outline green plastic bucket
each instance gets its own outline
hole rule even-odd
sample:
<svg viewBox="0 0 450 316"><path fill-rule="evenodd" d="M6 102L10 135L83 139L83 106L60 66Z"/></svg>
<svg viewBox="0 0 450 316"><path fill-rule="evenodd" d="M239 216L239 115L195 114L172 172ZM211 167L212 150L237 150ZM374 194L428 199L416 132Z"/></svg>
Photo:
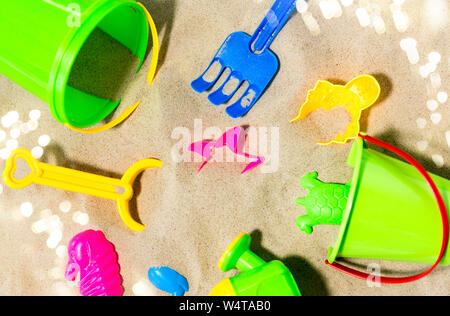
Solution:
<svg viewBox="0 0 450 316"><path fill-rule="evenodd" d="M334 247L329 249L328 261L331 265L338 257L374 259L432 264L436 262L442 246L442 219L434 196L427 183L418 171L411 165L378 152L367 148L363 139L358 138L353 146L348 163L355 168L351 186L350 194L337 241ZM429 174L438 188L448 210L450 198L450 181L438 176ZM450 257L447 252L439 263L443 265L450 265Z"/></svg>
<svg viewBox="0 0 450 316"><path fill-rule="evenodd" d="M75 60L84 43L97 27L128 48L132 54L139 58L142 64L148 44L149 29L144 9L135 0L78 0L73 2L65 0L15 0L2 2L0 10L0 73L7 77L49 104L52 114L59 122L80 128L92 126L103 120L119 105L120 101L114 102L85 93L68 85L68 80Z"/></svg>

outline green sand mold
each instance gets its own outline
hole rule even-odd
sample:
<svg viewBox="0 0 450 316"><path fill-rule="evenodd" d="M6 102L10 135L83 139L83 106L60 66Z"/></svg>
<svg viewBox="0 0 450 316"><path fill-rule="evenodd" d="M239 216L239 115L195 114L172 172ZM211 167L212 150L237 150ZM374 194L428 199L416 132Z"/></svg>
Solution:
<svg viewBox="0 0 450 316"><path fill-rule="evenodd" d="M306 197L297 199L296 203L305 207L308 214L297 218L297 224L298 228L308 234L312 234L312 226L323 224L332 225L341 225L343 216L347 203L350 190L350 185L335 184L329 183L324 183L317 179L318 175L316 171L312 173L308 174L301 179L301 185L310 191Z"/></svg>

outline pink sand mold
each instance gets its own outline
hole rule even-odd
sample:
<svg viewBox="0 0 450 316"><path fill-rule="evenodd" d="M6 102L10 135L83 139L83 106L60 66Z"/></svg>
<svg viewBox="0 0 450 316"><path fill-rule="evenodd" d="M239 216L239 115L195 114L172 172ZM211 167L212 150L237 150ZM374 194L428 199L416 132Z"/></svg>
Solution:
<svg viewBox="0 0 450 316"><path fill-rule="evenodd" d="M65 274L66 281L75 281L78 275L80 276L79 284L80 292L83 296L120 296L123 294L122 281L119 271L118 257L115 251L113 244L109 242L101 231L87 230L73 237L69 244L68 249L69 259Z"/></svg>
<svg viewBox="0 0 450 316"><path fill-rule="evenodd" d="M196 153L201 155L204 159L204 160L198 171L199 173L209 160L211 158L213 149L217 148L228 147L231 151L237 155L243 156L250 159L257 159L247 165L241 174L245 173L256 167L264 162L264 157L257 156L248 154L243 152L243 150L246 138L246 134L244 128L239 126L240 127L235 127L227 131L216 141L204 141L196 142L191 144L189 150Z"/></svg>

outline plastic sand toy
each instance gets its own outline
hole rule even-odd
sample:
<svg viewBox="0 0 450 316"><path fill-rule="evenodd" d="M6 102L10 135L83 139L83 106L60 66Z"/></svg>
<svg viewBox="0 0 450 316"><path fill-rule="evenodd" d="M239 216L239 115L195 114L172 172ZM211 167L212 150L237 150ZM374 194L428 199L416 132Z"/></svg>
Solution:
<svg viewBox="0 0 450 316"><path fill-rule="evenodd" d="M158 168L162 167L162 162L155 159L147 159L139 161L129 168L121 179L116 179L51 165L37 161L28 150L20 148L13 151L7 161L3 176L3 180L5 184L14 189L22 189L34 183L73 192L81 193L116 201L121 219L129 228L137 232L142 231L145 227L133 219L130 213L129 202L133 197L134 193L132 186L134 181L139 174L145 170L151 168ZM27 164L31 171L25 178L19 179L14 179L14 173L17 167L17 163L18 159L23 159Z"/></svg>
<svg viewBox="0 0 450 316"><path fill-rule="evenodd" d="M255 254L249 249L251 242L251 236L243 232L236 238L224 253L218 265L219 269L226 272L232 269L239 269L242 273L236 276L226 279L221 282L211 291L210 296L302 296L290 271L281 261L275 260L267 263Z"/></svg>
<svg viewBox="0 0 450 316"><path fill-rule="evenodd" d="M69 259L65 274L66 281L75 281L79 275L79 283L80 293L84 296L120 296L123 294L122 281L120 274L120 268L118 262L118 257L113 245L109 242L101 231L88 230L73 237L68 246L68 251Z"/></svg>
<svg viewBox="0 0 450 316"><path fill-rule="evenodd" d="M404 283L414 281L427 275L439 264L450 265L450 255L446 253L449 237L448 231L449 217L447 210L450 199L450 181L441 177L427 173L423 167L409 155L394 147L369 136L360 135L353 146L348 162L354 169L353 178L349 184L326 184L319 181L315 172L302 178L302 185L310 190L309 195L296 201L306 207L308 215L297 218L297 224L301 230L310 233L312 225L323 224L341 225L339 236L334 247L330 248L327 263L340 270L360 278L366 278L368 275L343 266L334 261L340 257L373 259L422 263L435 265L426 272L413 277L395 278L382 277L380 283ZM373 143L398 154L411 164L406 163L366 147L365 141Z"/></svg>
<svg viewBox="0 0 450 316"><path fill-rule="evenodd" d="M148 273L148 277L151 283L157 288L168 293L172 294L172 296L184 296L185 292L189 292L189 285L187 279L183 276L174 270L169 267L154 267L149 269Z"/></svg>
<svg viewBox="0 0 450 316"><path fill-rule="evenodd" d="M231 71L222 85L214 92L209 95L208 100L215 105L220 105L229 101L238 90L241 85L245 82L249 84L242 96L233 104L226 108L226 113L233 118L238 118L247 114L259 99L275 76L279 69L279 62L277 57L269 48L274 39L282 29L290 17L296 6L296 0L276 0L274 4L254 34L250 36L242 32L236 32L231 34L224 42L203 74L198 78L192 82L191 86L196 92L201 93L211 89L227 68ZM221 69L215 79L211 81L206 81L204 77L216 62L220 63ZM239 82L231 93L226 92L226 87L233 81Z"/></svg>
<svg viewBox="0 0 450 316"><path fill-rule="evenodd" d="M133 0L77 0L74 4L64 0L41 1L32 0L28 1L3 1L0 15L0 73L12 80L47 103L56 120L75 130L95 125L112 113L120 103L98 97L76 89L68 84L69 78L76 59L85 42L97 27L128 48L132 54L140 59L139 71L145 56L148 43L150 25L154 48L149 78L154 78L158 56L158 43L157 32L153 20L142 5ZM121 116L106 125L88 132L95 132L103 131L120 123L132 113L139 103L127 109Z"/></svg>
<svg viewBox="0 0 450 316"><path fill-rule="evenodd" d="M355 78L344 86L338 85L334 85L327 81L319 80L314 89L309 91L306 102L302 106L297 117L291 120L291 123L300 120L305 119L310 113L319 109L324 109L328 111L334 108L341 107L345 108L351 115L352 119L350 124L346 128L346 133L338 135L335 139L325 142L319 142L320 145L329 145L333 143L343 144L350 140L357 138L360 131L360 120L362 111L373 105L379 98L381 91L380 85L375 78L369 75L363 75Z"/></svg>
<svg viewBox="0 0 450 316"><path fill-rule="evenodd" d="M235 127L225 132L217 141L203 141L190 144L189 150L198 154L202 156L204 160L198 171L199 173L211 158L214 149L225 147L225 146L229 148L234 154L242 156L246 158L254 159L255 161L249 163L241 173L241 175L255 168L264 162L264 158L263 157L251 155L243 152L244 144L245 146L246 135L244 129L241 127Z"/></svg>
<svg viewBox="0 0 450 316"><path fill-rule="evenodd" d="M345 208L347 204L350 189L349 185L334 184L324 183L317 179L318 175L315 171L303 177L301 181L302 186L310 190L309 195L303 198L296 199L296 203L305 207L309 215L302 216L297 219L297 226L303 231L308 234L312 234L312 226L321 224L336 225L341 225Z"/></svg>

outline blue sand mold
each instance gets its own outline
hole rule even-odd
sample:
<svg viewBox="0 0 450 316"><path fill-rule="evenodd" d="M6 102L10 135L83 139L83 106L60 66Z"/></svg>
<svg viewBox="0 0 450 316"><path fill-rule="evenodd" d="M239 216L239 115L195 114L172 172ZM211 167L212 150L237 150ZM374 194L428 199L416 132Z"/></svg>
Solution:
<svg viewBox="0 0 450 316"><path fill-rule="evenodd" d="M149 269L148 273L148 277L151 283L157 288L168 293L172 294L172 296L184 296L185 292L189 292L189 285L187 279L183 276L174 270L168 267L154 267Z"/></svg>

